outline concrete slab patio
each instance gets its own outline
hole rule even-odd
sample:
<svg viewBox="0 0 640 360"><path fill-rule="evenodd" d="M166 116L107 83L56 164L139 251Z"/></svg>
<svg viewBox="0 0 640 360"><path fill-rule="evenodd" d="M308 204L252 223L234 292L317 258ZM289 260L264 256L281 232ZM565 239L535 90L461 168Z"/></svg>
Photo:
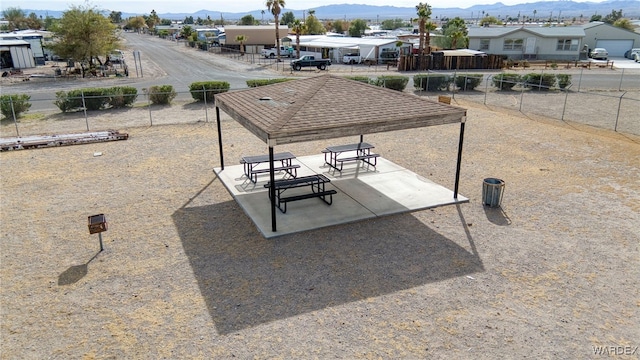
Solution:
<svg viewBox="0 0 640 360"><path fill-rule="evenodd" d="M229 166L222 170L218 167L214 169L218 177L265 238L271 238L304 231L389 215L414 211L448 205L469 202L468 198L459 195L455 200L452 191L424 177L383 158L378 158L377 167L363 166L361 162L346 163L342 172L336 171L325 164L323 155L311 155L294 159L293 163L299 165L298 176L323 174L331 180L326 189L335 189L339 194L333 195L333 204L329 206L318 199L308 199L289 203L286 214L276 210L277 231L271 231L271 205L265 185L268 180L268 174L261 176L255 184L244 175L242 165Z"/></svg>

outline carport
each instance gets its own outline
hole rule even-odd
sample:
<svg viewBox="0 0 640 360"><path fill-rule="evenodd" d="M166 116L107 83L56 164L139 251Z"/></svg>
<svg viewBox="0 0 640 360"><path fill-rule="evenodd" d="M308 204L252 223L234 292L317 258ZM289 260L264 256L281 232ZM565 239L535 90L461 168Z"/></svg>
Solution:
<svg viewBox="0 0 640 360"><path fill-rule="evenodd" d="M355 221L382 215L464 202L469 200L458 195L458 191L466 114L466 110L458 107L332 75L322 75L316 77L294 80L276 84L219 94L215 95L220 162L220 167L214 170L230 192L259 227L254 216L266 215L254 210L256 200L266 204L270 192L271 232L277 233L277 221L275 199L274 147L292 143L357 136L363 141L364 135L431 126L460 123L460 130L453 192L381 158L380 170L371 171L358 168L347 174L332 174L341 193L345 194L345 206L316 204L313 200L305 200L311 208L304 216L322 220L321 212L327 209L327 219L334 219L344 215L344 221ZM247 187L248 182L242 179L241 165L232 166L225 170L221 128L220 109L226 113L267 144L269 157L269 176L270 186L268 190L258 184ZM324 171L321 153L299 159L308 171ZM292 213L278 214L286 224L290 224L293 216L304 214L298 210L298 215ZM358 214L356 207L363 204L372 215ZM421 203L415 202L422 196L432 196L429 202ZM393 183L398 176L405 177L401 184ZM377 200L365 204L374 192ZM353 185L368 185L369 192ZM348 208L353 210L349 213L340 214ZM383 204L388 204L394 209L384 208ZM238 190L245 192L242 200ZM318 227L328 225L317 222ZM403 203L408 197L412 200Z"/></svg>

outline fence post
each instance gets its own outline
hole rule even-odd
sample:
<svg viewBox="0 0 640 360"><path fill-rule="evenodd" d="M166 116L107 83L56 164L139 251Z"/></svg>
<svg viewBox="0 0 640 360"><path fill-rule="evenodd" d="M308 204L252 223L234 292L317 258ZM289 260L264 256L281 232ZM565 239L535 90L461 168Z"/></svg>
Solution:
<svg viewBox="0 0 640 360"><path fill-rule="evenodd" d="M622 72L621 74L619 87L619 91L621 91L623 79L624 78L624 74L625 68L622 68Z"/></svg>
<svg viewBox="0 0 640 360"><path fill-rule="evenodd" d="M152 115L151 110L150 93L150 89L147 93L148 102L148 106L150 119L150 126L153 126Z"/></svg>
<svg viewBox="0 0 640 360"><path fill-rule="evenodd" d="M457 70L458 69L454 70L453 80L451 86L452 99L456 100L455 99L455 83L457 76Z"/></svg>
<svg viewBox="0 0 640 360"><path fill-rule="evenodd" d="M84 96L84 92L85 91L81 90L81 96L83 108L85 119L87 131L91 130L89 128L89 127L87 115L85 98Z"/></svg>
<svg viewBox="0 0 640 360"><path fill-rule="evenodd" d="M620 111L622 98L626 95L626 90L619 98L619 102L617 112L616 119L614 127L614 131L618 132L617 131L617 128Z"/></svg>
<svg viewBox="0 0 640 360"><path fill-rule="evenodd" d="M580 77L579 79L577 92L580 92L581 82L584 69L584 67L581 67Z"/></svg>
<svg viewBox="0 0 640 360"><path fill-rule="evenodd" d="M204 84L203 84L202 88L203 88L204 99L205 111L205 122L208 122L208 118L207 101L207 95Z"/></svg>
<svg viewBox="0 0 640 360"><path fill-rule="evenodd" d="M493 75L490 74L487 79L487 81L485 87L484 104L485 105L486 105L488 89L489 81Z"/></svg>
<svg viewBox="0 0 640 360"><path fill-rule="evenodd" d="M16 118L14 106L12 101L12 97L13 96L9 95L9 99L12 113L13 118L16 129L16 134L19 138L19 132L17 122L17 118Z"/></svg>
<svg viewBox="0 0 640 360"><path fill-rule="evenodd" d="M524 89L524 85L525 81L524 80L520 82L521 90L521 95L520 102L519 111L522 112L523 99Z"/></svg>
<svg viewBox="0 0 640 360"><path fill-rule="evenodd" d="M562 120L564 121L564 117L567 104L567 100L569 91L569 89L572 85L571 83L569 86L564 89L565 93L565 99L564 103L563 108L561 119Z"/></svg>
<svg viewBox="0 0 640 360"><path fill-rule="evenodd" d="M541 91L542 83L543 81L544 71L541 71L540 76L538 91Z"/></svg>

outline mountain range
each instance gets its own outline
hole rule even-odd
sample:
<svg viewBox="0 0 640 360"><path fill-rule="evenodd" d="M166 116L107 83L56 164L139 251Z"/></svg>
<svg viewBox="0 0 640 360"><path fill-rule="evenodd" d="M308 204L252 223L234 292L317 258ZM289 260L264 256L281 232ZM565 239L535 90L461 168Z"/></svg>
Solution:
<svg viewBox="0 0 640 360"><path fill-rule="evenodd" d="M501 18L522 16L533 17L544 20L549 18L556 19L560 16L564 18L582 17L587 21L593 14L605 15L609 14L614 10L622 10L624 18L640 18L640 0L613 0L601 2L578 2L566 0L562 1L542 1L512 5L506 5L500 2L483 5L476 5L466 8L432 8L432 18L452 18L457 16L468 19L475 19L487 15L495 16ZM315 16L320 19L341 19L346 20L361 19L379 22L386 19L394 19L398 18L408 20L416 16L416 7L373 6L369 5L341 4L339 5L327 5L310 9L315 11ZM246 15L252 15L255 19L264 20L271 19L269 13L262 14L263 8L239 13L223 12L204 9L193 13L157 13L160 18L176 20L182 20L188 17L217 19L222 18L226 21L231 21L239 19ZM35 13L37 16L58 18L62 16L62 11L22 9L27 14ZM283 13L291 11L296 18L302 18L309 9L299 10L284 8ZM121 12L124 19L132 16L147 15L151 12L151 8L147 14ZM117 9L104 10L107 15L112 11L121 11Z"/></svg>

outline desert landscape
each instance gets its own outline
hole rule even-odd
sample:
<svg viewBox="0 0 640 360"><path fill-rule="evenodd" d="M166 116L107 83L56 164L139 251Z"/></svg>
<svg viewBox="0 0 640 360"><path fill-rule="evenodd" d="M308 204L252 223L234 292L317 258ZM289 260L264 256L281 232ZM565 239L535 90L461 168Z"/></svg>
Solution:
<svg viewBox="0 0 640 360"><path fill-rule="evenodd" d="M129 134L128 140L0 153L0 277L1 359L81 358L86 359L119 358L173 359L178 358L346 358L350 359L427 358L491 359L496 358L598 358L608 354L638 358L640 294L640 138L634 135L549 119L456 99L454 104L468 109L459 191L470 202L309 231L265 240L212 171L219 161L216 125L198 106L172 106L153 113L154 124L119 123L117 130ZM453 185L459 126L445 126L367 135L382 156L439 184ZM223 112L222 117L226 160L236 162L243 154L265 153L267 146ZM504 179L505 190L501 208L482 206L482 179L490 177ZM52 117L36 121L25 119L19 126L35 133L66 128L69 118ZM98 236L87 231L87 217L103 213L108 221L101 252ZM286 145L286 150L302 155L315 154L330 143L321 141ZM149 118L147 108L133 108L118 114L122 118ZM109 123L108 114L91 115L96 128ZM3 134L14 125L3 122Z"/></svg>

